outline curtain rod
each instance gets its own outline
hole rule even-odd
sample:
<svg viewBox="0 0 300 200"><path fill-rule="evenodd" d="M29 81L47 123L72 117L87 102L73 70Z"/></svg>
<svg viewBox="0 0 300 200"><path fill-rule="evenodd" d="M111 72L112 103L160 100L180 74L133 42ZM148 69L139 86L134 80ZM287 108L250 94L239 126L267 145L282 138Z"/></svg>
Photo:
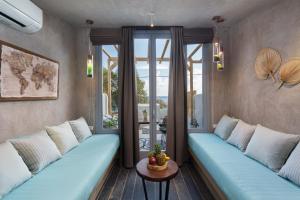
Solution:
<svg viewBox="0 0 300 200"><path fill-rule="evenodd" d="M184 27L182 26L156 26L152 27L148 26L123 26L122 28L126 27L125 28L129 27L133 28L137 30L168 30L172 27Z"/></svg>

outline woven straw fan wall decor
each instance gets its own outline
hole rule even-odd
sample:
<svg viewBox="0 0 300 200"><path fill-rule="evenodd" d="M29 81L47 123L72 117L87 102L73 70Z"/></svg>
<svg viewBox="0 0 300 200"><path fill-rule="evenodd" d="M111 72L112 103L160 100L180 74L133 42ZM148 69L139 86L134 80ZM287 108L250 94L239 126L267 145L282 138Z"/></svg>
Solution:
<svg viewBox="0 0 300 200"><path fill-rule="evenodd" d="M280 85L278 89L280 89L283 85L292 86L296 85L300 83L300 58L293 58L281 66L281 62L282 60L280 55L279 52L271 48L264 48L259 51L259 52L256 58L255 64L255 68L256 76L260 79L266 80L270 77L272 78L275 83L276 81L275 75L279 69L279 73L278 77L280 82Z"/></svg>
<svg viewBox="0 0 300 200"><path fill-rule="evenodd" d="M283 85L292 86L293 86L300 83L300 58L294 58L290 60L282 66L279 72L279 77L280 83L279 90Z"/></svg>
<svg viewBox="0 0 300 200"><path fill-rule="evenodd" d="M274 82L276 82L275 75L279 68L281 64L281 57L278 51L275 50L270 48L264 48L260 50L256 58L255 65L255 71L258 78L261 79L265 80L271 77Z"/></svg>

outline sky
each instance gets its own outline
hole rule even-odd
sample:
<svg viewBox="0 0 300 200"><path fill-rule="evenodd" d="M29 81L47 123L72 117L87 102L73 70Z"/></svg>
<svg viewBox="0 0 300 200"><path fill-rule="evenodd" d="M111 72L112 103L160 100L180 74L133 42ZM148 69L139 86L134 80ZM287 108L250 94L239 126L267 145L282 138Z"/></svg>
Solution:
<svg viewBox="0 0 300 200"><path fill-rule="evenodd" d="M160 97L163 96L163 97L168 96L169 68L169 62L161 62L163 63L156 62L156 95ZM136 71L140 79L142 79L145 83L145 90L149 97L149 64L146 62L137 62L135 68L136 66ZM136 57L148 57L148 39L134 39L134 52ZM193 83L194 89L198 94L202 94L202 64L194 64L194 71L193 75L194 79ZM166 41L166 39L156 39L156 56L158 59L161 55ZM117 57L117 52L115 48L111 45L103 45L103 48L113 57ZM197 52L192 58L195 60L200 60L202 57L202 47ZM196 48L197 44L187 45L187 56ZM103 68L107 68L107 56L102 52L102 64ZM170 58L170 42L165 54L165 58ZM189 75L187 76L188 88L189 88L190 83L189 79ZM117 67L113 70L117 72Z"/></svg>

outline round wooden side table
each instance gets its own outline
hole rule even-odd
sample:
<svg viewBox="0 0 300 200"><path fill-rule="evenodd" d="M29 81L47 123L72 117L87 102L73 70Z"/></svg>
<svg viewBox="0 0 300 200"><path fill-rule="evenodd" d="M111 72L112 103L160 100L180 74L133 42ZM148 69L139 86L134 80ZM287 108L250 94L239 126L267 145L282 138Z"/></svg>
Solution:
<svg viewBox="0 0 300 200"><path fill-rule="evenodd" d="M137 163L136 168L137 173L142 179L143 186L145 197L146 200L148 200L147 189L146 190L145 180L151 181L154 182L159 182L159 199L161 200L162 198L162 182L166 181L166 185L165 200L168 200L170 183L170 180L174 178L177 174L179 169L178 170L178 165L173 160L169 160L168 163L168 168L165 170L161 171L157 171L149 170L147 166L148 162L148 158L143 159Z"/></svg>

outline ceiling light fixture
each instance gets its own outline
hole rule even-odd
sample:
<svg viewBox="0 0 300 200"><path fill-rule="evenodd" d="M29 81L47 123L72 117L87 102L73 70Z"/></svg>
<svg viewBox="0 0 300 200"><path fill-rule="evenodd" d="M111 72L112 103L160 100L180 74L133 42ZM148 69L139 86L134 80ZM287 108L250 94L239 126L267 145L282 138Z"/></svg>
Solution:
<svg viewBox="0 0 300 200"><path fill-rule="evenodd" d="M148 15L150 16L150 27L154 27L154 17L155 13L154 12L150 12Z"/></svg>

